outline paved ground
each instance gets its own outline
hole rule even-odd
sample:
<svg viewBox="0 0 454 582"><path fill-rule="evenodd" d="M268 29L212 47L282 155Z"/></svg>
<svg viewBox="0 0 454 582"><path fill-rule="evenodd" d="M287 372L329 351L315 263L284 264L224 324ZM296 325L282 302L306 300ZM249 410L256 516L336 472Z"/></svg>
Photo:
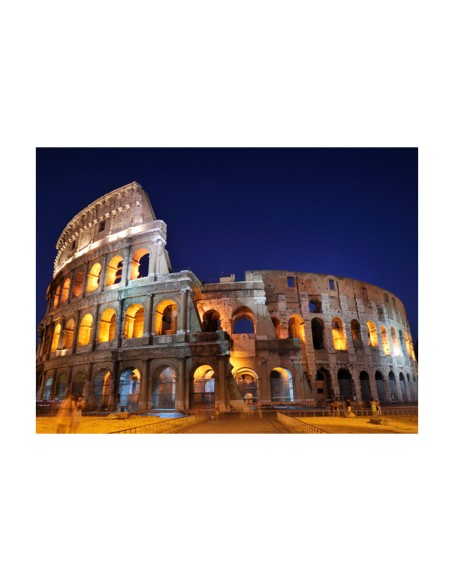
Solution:
<svg viewBox="0 0 454 582"><path fill-rule="evenodd" d="M211 420L183 430L178 432L186 434L249 434L260 434L289 433L289 431L277 421L275 412L266 412L262 414L262 419L255 417L245 419L239 414L232 413L223 415L221 414L219 420Z"/></svg>

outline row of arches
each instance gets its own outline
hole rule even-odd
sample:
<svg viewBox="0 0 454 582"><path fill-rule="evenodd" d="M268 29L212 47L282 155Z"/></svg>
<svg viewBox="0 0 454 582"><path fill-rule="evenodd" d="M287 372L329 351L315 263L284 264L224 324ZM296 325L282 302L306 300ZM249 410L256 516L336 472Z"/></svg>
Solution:
<svg viewBox="0 0 454 582"><path fill-rule="evenodd" d="M97 290L102 283L102 277L104 274L104 286L108 287L117 284L121 282L123 277L124 261L122 255L117 255L111 258L105 269L105 273L103 274L103 268L100 262L96 262L91 265L88 272L85 277L85 271L81 269L77 270L73 276L68 276L56 286L52 299L52 307L56 308L60 305L67 303L70 297L77 298L83 296L84 286L86 294ZM135 280L149 276L149 268L150 250L142 248L135 251L129 263L129 280Z"/></svg>
<svg viewBox="0 0 454 582"><path fill-rule="evenodd" d="M374 377L376 394L381 403L387 403L391 402L396 403L417 402L416 377L411 378L409 373L405 375L401 371L397 377L392 370L386 377L381 371L376 371ZM319 368L316 374L316 380L315 384L318 400L322 400L326 398L333 398L335 393L332 378L329 370L323 368ZM340 368L337 373L337 380L339 388L339 394L344 400L357 398L354 383L351 372L346 368ZM370 402L371 399L376 397L372 392L372 388L371 379L368 372L364 370L359 373L359 392L358 396L365 402Z"/></svg>
<svg viewBox="0 0 454 582"><path fill-rule="evenodd" d="M69 390L75 395L82 393L86 401L86 409L91 411L120 410L137 411L139 407L139 399L141 394L143 375L138 367L128 367L120 373L117 391L115 390L113 377L110 368L101 369L90 381L85 371L77 371L70 383L66 372L59 373L54 380L50 375L45 381L43 393L43 398L47 400L54 399L61 400ZM178 377L175 367L164 364L156 367L151 377L151 387L147 402L149 409L175 409L177 384ZM190 378L189 407L214 406L216 380L213 368L209 365L200 365L194 371Z"/></svg>
<svg viewBox="0 0 454 582"><path fill-rule="evenodd" d="M367 346L378 349L380 337L384 355L400 356L406 353L415 361L414 349L410 335L406 332L398 331L392 326L389 335L386 327L382 324L378 329L373 321L366 321L365 332L367 336ZM247 308L242 308L234 313L233 320L233 334L255 334L255 318L253 312ZM348 344L346 330L341 317L333 317L331 324L331 331L334 348L338 351L348 351ZM312 343L315 350L321 350L326 349L325 328L325 323L321 318L315 317L311 320ZM306 341L305 323L300 315L295 314L289 318L287 327L288 337L300 339L304 345ZM203 316L203 331L215 331L221 328L221 318L219 312L213 309L206 312ZM351 340L354 348L361 348L363 344L361 325L358 320L353 319L350 323ZM278 318L272 317L278 339L282 336L281 323Z"/></svg>
<svg viewBox="0 0 454 582"><path fill-rule="evenodd" d="M88 345L92 340L93 330L95 323L92 313L86 313L81 320L76 331L75 318L69 318L63 323L57 323L53 331L51 345L51 353L55 353L59 349L68 349L72 347L77 336L76 345L81 346ZM178 314L178 306L176 302L171 300L163 300L157 306L154 313L154 335L177 334ZM124 315L123 330L123 338L128 339L142 337L144 333L145 309L139 302L128 307ZM117 331L117 311L112 308L107 308L99 314L96 341L100 343L109 342L115 339Z"/></svg>

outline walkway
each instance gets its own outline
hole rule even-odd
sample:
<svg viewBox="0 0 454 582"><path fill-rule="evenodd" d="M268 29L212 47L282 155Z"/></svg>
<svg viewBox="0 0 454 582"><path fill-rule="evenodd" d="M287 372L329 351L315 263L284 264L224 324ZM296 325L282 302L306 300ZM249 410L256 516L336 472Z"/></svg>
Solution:
<svg viewBox="0 0 454 582"><path fill-rule="evenodd" d="M240 413L224 413L220 415L218 420L210 420L183 430L178 433L191 434L264 434L289 433L289 431L276 420L276 412L263 412L261 420L255 417L246 419L242 419Z"/></svg>

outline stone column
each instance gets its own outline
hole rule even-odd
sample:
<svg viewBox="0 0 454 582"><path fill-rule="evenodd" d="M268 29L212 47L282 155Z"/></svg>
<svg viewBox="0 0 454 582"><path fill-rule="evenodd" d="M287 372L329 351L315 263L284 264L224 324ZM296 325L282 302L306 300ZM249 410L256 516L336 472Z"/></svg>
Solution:
<svg viewBox="0 0 454 582"><path fill-rule="evenodd" d="M182 412L186 410L188 406L186 402L186 397L190 391L188 389L186 395L185 386L186 388L185 375L186 370L185 367L185 359L181 358L178 362L178 376L176 389L175 402L175 409Z"/></svg>
<svg viewBox="0 0 454 582"><path fill-rule="evenodd" d="M144 325L144 336L146 337L150 337L150 330L152 323L153 306L154 300L154 295L152 294L148 294L150 295L147 295L146 307L146 311Z"/></svg>
<svg viewBox="0 0 454 582"><path fill-rule="evenodd" d="M128 285L129 279L129 272L130 268L129 261L130 251L130 247L128 246L125 251L123 258L122 276L121 281L120 283L125 285L126 286Z"/></svg>
<svg viewBox="0 0 454 582"><path fill-rule="evenodd" d="M260 360L260 369L259 376L260 390L261 400L271 400L271 393L270 380L267 367L267 360L262 359L264 360Z"/></svg>
<svg viewBox="0 0 454 582"><path fill-rule="evenodd" d="M120 299L119 302L119 310L118 317L116 323L116 328L115 332L116 344L117 349L121 347L122 342L123 324L124 299Z"/></svg>
<svg viewBox="0 0 454 582"><path fill-rule="evenodd" d="M225 376L226 372L225 361L225 357L219 357L218 362L218 374L216 379L215 390L215 405L219 410L221 412L225 412L227 408L226 407L226 401L225 386L226 380Z"/></svg>
<svg viewBox="0 0 454 582"><path fill-rule="evenodd" d="M92 326L93 333L93 337L91 342L91 346L90 350L95 352L97 340L98 324L100 305L98 304L95 309L95 315L93 321L93 328Z"/></svg>
<svg viewBox="0 0 454 582"><path fill-rule="evenodd" d="M143 413L149 410L149 399L150 389L150 374L149 376L150 361L144 359L142 369L142 376L140 384L140 388L138 408L138 412Z"/></svg>

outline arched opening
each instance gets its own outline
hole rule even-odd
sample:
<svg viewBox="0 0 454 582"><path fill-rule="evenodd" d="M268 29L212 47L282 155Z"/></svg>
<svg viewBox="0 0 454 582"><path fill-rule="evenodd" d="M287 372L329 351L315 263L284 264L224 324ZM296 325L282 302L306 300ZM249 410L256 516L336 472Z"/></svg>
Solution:
<svg viewBox="0 0 454 582"><path fill-rule="evenodd" d="M120 384L119 405L120 411L129 411L134 412L138 410L139 395L141 375L139 369L130 367L121 373L120 380Z"/></svg>
<svg viewBox="0 0 454 582"><path fill-rule="evenodd" d="M59 322L55 327L53 332L51 348L51 353L55 353L58 347L60 338L61 330L61 325Z"/></svg>
<svg viewBox="0 0 454 582"><path fill-rule="evenodd" d="M252 369L248 368L241 368L235 372L234 377L243 398L248 394L252 394L252 397L258 397L258 378L256 373Z"/></svg>
<svg viewBox="0 0 454 582"><path fill-rule="evenodd" d="M375 379L377 388L377 392L379 401L383 403L388 401L387 400L386 392L385 388L385 384L383 376L378 370L375 374Z"/></svg>
<svg viewBox="0 0 454 582"><path fill-rule="evenodd" d="M400 401L397 389L396 380L394 373L391 371L389 374L388 379L392 402L396 402L396 403Z"/></svg>
<svg viewBox="0 0 454 582"><path fill-rule="evenodd" d="M324 324L322 320L318 318L314 318L311 322L312 338L313 342L313 346L315 350L320 350L325 349L324 342Z"/></svg>
<svg viewBox="0 0 454 582"><path fill-rule="evenodd" d="M110 308L104 310L100 318L99 324L98 335L98 342L101 343L108 342L113 340L115 336L116 319L116 313L114 309Z"/></svg>
<svg viewBox="0 0 454 582"><path fill-rule="evenodd" d="M391 351L390 347L389 340L386 328L383 326L381 326L380 329L381 338L384 355L391 355Z"/></svg>
<svg viewBox="0 0 454 582"><path fill-rule="evenodd" d="M289 320L288 327L288 337L293 338L300 339L304 345L306 340L305 335L305 331L304 322L301 316L297 315L292 315Z"/></svg>
<svg viewBox="0 0 454 582"><path fill-rule="evenodd" d="M375 324L371 321L366 322L368 337L368 346L371 347L378 347L378 341L377 330Z"/></svg>
<svg viewBox="0 0 454 582"><path fill-rule="evenodd" d="M65 395L68 390L68 377L66 373L62 373L58 375L56 388L56 392L54 396L55 399L61 400L63 399Z"/></svg>
<svg viewBox="0 0 454 582"><path fill-rule="evenodd" d="M79 326L78 345L81 346L88 345L90 341L92 329L93 321L93 316L90 314L86 314L82 319Z"/></svg>
<svg viewBox="0 0 454 582"><path fill-rule="evenodd" d="M78 271L75 276L72 289L72 293L73 297L77 298L81 296L82 294L83 288L84 274L82 271Z"/></svg>
<svg viewBox="0 0 454 582"><path fill-rule="evenodd" d="M111 395L111 389L112 379L110 371L105 368L97 373L95 379L93 404L93 408L98 411L105 411L109 409L109 402Z"/></svg>
<svg viewBox="0 0 454 582"><path fill-rule="evenodd" d="M399 377L400 386L402 397L403 402L406 402L410 401L410 397L407 391L407 387L405 382L405 378L402 372L401 374L400 372Z"/></svg>
<svg viewBox="0 0 454 582"><path fill-rule="evenodd" d="M70 349L73 345L74 339L75 323L73 319L70 319L70 320L66 322L65 327L63 333L63 349Z"/></svg>
<svg viewBox="0 0 454 582"><path fill-rule="evenodd" d="M91 268L87 278L87 286L86 291L89 292L95 291L98 288L100 279L101 267L101 263L95 263Z"/></svg>
<svg viewBox="0 0 454 582"><path fill-rule="evenodd" d="M216 382L213 368L208 365L200 365L195 371L191 379L190 402L190 408L209 407L213 407L215 403L215 388Z"/></svg>
<svg viewBox="0 0 454 582"><path fill-rule="evenodd" d="M359 376L360 380L361 397L364 402L369 403L372 399L371 385L370 384L369 375L366 371L362 371Z"/></svg>
<svg viewBox="0 0 454 582"><path fill-rule="evenodd" d="M47 400L51 399L52 393L52 386L53 382L52 381L52 377L48 377L46 380L44 390L43 400Z"/></svg>
<svg viewBox="0 0 454 582"><path fill-rule="evenodd" d="M317 401L322 402L326 399L334 397L334 392L332 388L331 376L328 370L324 368L320 368L316 374L315 386L317 395Z"/></svg>
<svg viewBox="0 0 454 582"><path fill-rule="evenodd" d="M272 317L272 321L275 329L276 335L276 336L279 340L281 337L281 328L279 319L275 317Z"/></svg>
<svg viewBox="0 0 454 582"><path fill-rule="evenodd" d="M242 307L236 311L233 315L233 334L255 334L255 320L253 312L250 309Z"/></svg>
<svg viewBox="0 0 454 582"><path fill-rule="evenodd" d="M151 406L155 409L175 409L175 402L176 384L177 376L175 370L171 367L161 366L154 371L152 381L152 391Z"/></svg>
<svg viewBox="0 0 454 582"><path fill-rule="evenodd" d="M360 323L355 319L354 318L351 322L351 332L352 336L353 346L355 349L362 348L363 346L362 340Z"/></svg>
<svg viewBox="0 0 454 582"><path fill-rule="evenodd" d="M322 313L322 305L321 301L317 298L310 298L309 301L309 311L312 313Z"/></svg>
<svg viewBox="0 0 454 582"><path fill-rule="evenodd" d="M135 280L141 278L147 277L149 273L149 262L150 254L148 249L138 249L134 254L131 260L130 273L130 280Z"/></svg>
<svg viewBox="0 0 454 582"><path fill-rule="evenodd" d="M178 313L178 306L173 300L165 300L160 302L155 311L155 335L173 335L177 333Z"/></svg>
<svg viewBox="0 0 454 582"><path fill-rule="evenodd" d="M69 277L67 277L64 282L63 284L61 298L61 303L66 303L68 300L69 295L70 285L71 282Z"/></svg>
<svg viewBox="0 0 454 582"><path fill-rule="evenodd" d="M394 354L396 356L400 356L401 354L400 347L396 332L394 328L395 327L391 327L391 337Z"/></svg>
<svg viewBox="0 0 454 582"><path fill-rule="evenodd" d="M353 386L353 382L351 374L349 370L344 368L339 370L337 375L340 392L340 396L345 400L349 399L352 400L354 395Z"/></svg>
<svg viewBox="0 0 454 582"><path fill-rule="evenodd" d="M138 338L143 336L144 326L144 308L139 304L132 304L127 310L125 314L124 323L124 338L127 339Z"/></svg>
<svg viewBox="0 0 454 582"><path fill-rule="evenodd" d="M344 329L343 324L341 319L336 317L332 322L332 333L334 348L339 351L347 351L347 342Z"/></svg>
<svg viewBox="0 0 454 582"><path fill-rule="evenodd" d="M114 256L110 261L107 268L106 279L106 286L114 285L121 282L123 269L123 258L120 256Z"/></svg>
<svg viewBox="0 0 454 582"><path fill-rule="evenodd" d="M53 303L53 307L55 308L59 305L60 301L62 286L63 285L59 284L56 289L54 294Z"/></svg>
<svg viewBox="0 0 454 582"><path fill-rule="evenodd" d="M203 332L215 332L221 329L220 315L217 310L212 309L204 313L203 318Z"/></svg>
<svg viewBox="0 0 454 582"><path fill-rule="evenodd" d="M293 381L292 376L289 370L279 367L275 367L270 374L271 396L272 401L294 401Z"/></svg>
<svg viewBox="0 0 454 582"><path fill-rule="evenodd" d="M85 386L86 384L86 376L85 372L81 371L80 371L75 374L72 384L72 392L74 396L81 395L83 395Z"/></svg>

